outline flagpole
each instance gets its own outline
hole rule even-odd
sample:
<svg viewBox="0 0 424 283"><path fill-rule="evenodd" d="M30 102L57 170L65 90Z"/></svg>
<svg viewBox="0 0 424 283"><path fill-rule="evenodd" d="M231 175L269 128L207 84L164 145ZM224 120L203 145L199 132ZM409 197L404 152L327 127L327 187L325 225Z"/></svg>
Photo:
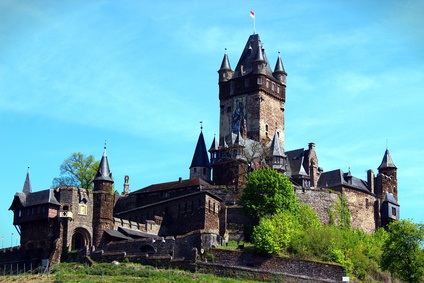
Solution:
<svg viewBox="0 0 424 283"><path fill-rule="evenodd" d="M254 21L254 30L253 34L256 34L256 25L255 16L255 12L254 11L250 11L250 15Z"/></svg>

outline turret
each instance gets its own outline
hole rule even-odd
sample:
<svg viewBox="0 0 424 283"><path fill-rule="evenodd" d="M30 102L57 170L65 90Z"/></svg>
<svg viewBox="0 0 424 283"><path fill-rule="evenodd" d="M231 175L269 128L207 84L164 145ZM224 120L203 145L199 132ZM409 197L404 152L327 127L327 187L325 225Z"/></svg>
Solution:
<svg viewBox="0 0 424 283"><path fill-rule="evenodd" d="M94 179L93 202L93 244L96 248L101 247L104 243L104 232L113 228L113 217L114 199L112 174L109 168L108 159L106 153L106 144L105 146L103 155L100 162L99 167Z"/></svg>
<svg viewBox="0 0 424 283"><path fill-rule="evenodd" d="M198 178L197 177L206 181L210 181L211 177L211 168L208 156L204 139L202 131L202 127L201 126L201 131L198 140L190 168L190 179L194 178Z"/></svg>
<svg viewBox="0 0 424 283"><path fill-rule="evenodd" d="M280 52L278 52L278 57L273 74L274 76L279 82L285 86L286 84L286 80L287 74L284 69L284 68L280 54Z"/></svg>
<svg viewBox="0 0 424 283"><path fill-rule="evenodd" d="M219 82L225 82L232 78L233 72L230 66L230 64L227 53L227 49L225 49L225 53L224 56L220 69L218 70L219 76Z"/></svg>
<svg viewBox="0 0 424 283"><path fill-rule="evenodd" d="M281 146L281 145L278 133L276 132L271 143L270 150L271 157L272 163L272 168L276 170L281 172L285 172L286 170L286 156Z"/></svg>
<svg viewBox="0 0 424 283"><path fill-rule="evenodd" d="M375 188L375 192L381 199L385 198L386 192L388 192L392 194L396 201L398 200L397 179L397 168L394 163L388 149L387 148L384 154L383 159L378 169L378 174L376 180Z"/></svg>

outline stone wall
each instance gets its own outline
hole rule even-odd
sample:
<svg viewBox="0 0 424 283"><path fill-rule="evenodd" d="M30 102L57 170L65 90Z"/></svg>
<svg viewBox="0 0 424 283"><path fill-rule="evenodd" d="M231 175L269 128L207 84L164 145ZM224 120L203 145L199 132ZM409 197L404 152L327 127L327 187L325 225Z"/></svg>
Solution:
<svg viewBox="0 0 424 283"><path fill-rule="evenodd" d="M307 204L310 204L314 209L320 219L321 223L329 223L329 218L328 209L332 207L333 203L338 199L338 192L330 192L326 189L296 189L296 194L300 201Z"/></svg>
<svg viewBox="0 0 424 283"><path fill-rule="evenodd" d="M252 269L289 275L294 276L301 276L305 278L309 278L310 282L341 282L342 278L346 273L343 267L337 264L323 263L285 258L272 256L264 256L249 252L230 251L226 250L213 249L211 252L214 256L214 263L229 267L246 267Z"/></svg>
<svg viewBox="0 0 424 283"><path fill-rule="evenodd" d="M377 226L376 223L377 219L376 218L375 205L376 199L374 196L352 189L344 188L343 193L346 197L346 198L351 216L351 225L352 229L360 229L369 234L375 232Z"/></svg>

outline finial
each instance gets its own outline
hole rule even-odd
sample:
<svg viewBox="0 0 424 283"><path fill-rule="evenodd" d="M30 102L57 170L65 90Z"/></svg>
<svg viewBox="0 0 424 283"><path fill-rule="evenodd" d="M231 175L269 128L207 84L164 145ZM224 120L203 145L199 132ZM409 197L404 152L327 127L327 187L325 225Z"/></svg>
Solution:
<svg viewBox="0 0 424 283"><path fill-rule="evenodd" d="M30 173L30 167L28 165L27 169L27 173Z"/></svg>
<svg viewBox="0 0 424 283"><path fill-rule="evenodd" d="M201 127L200 128L202 132L203 126L203 121L200 121Z"/></svg>
<svg viewBox="0 0 424 283"><path fill-rule="evenodd" d="M388 139L386 137L386 150L388 150Z"/></svg>
<svg viewBox="0 0 424 283"><path fill-rule="evenodd" d="M225 54L227 54L227 48L225 48Z"/></svg>
<svg viewBox="0 0 424 283"><path fill-rule="evenodd" d="M104 146L104 154L102 155L106 156L106 141L105 139Z"/></svg>

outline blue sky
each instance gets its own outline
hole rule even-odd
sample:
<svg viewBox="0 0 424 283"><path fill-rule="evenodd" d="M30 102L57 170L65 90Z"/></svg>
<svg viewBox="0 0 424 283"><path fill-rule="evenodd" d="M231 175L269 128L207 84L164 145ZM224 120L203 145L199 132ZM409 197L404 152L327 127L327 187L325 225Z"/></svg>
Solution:
<svg viewBox="0 0 424 283"><path fill-rule="evenodd" d="M320 166L327 171L339 168L365 180L367 168L377 171L387 144L398 170L401 217L422 223L424 218L421 175L424 170L423 157L424 51L424 1L335 1L240 1L30 1L2 0L0 4L0 187L2 191L0 218L0 235L5 237L4 246L10 245L11 232L16 233L9 208L15 192L22 190L28 165L31 169L32 190L37 191L49 188L54 177L58 177L60 164L75 151L101 158L105 139L116 189L122 191L124 175L130 175L130 191L152 184L188 177L190 164L200 129L199 121L203 121L205 139L208 147L219 130L218 71L226 47L231 65L235 67L249 35L253 33L253 21L248 14L251 9L256 12L256 30L264 44L272 68L280 51L287 74L285 150L307 147L308 142L315 142Z"/></svg>

